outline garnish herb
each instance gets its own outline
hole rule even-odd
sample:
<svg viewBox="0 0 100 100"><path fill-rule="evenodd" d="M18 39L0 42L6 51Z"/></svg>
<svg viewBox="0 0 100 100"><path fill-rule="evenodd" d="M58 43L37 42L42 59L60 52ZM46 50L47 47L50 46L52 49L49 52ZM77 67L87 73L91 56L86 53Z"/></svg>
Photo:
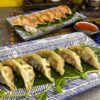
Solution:
<svg viewBox="0 0 100 100"><path fill-rule="evenodd" d="M36 100L46 100L47 96L46 92L49 90L50 90L50 89L53 85L54 84L50 84L47 89L43 91L43 92L36 95L34 96L38 99Z"/></svg>
<svg viewBox="0 0 100 100"><path fill-rule="evenodd" d="M63 91L62 89L65 84L65 79L63 78L59 78L61 79L57 79L55 83L55 91L59 92L60 93L64 92Z"/></svg>

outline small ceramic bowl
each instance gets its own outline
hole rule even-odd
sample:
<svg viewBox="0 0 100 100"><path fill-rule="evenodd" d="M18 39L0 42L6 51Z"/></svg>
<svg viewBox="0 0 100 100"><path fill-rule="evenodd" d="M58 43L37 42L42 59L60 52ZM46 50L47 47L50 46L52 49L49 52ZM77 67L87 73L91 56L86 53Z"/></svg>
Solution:
<svg viewBox="0 0 100 100"><path fill-rule="evenodd" d="M99 32L100 31L98 26L90 22L84 21L80 21L75 23L74 28L78 31L84 32L85 33L90 36L95 34Z"/></svg>

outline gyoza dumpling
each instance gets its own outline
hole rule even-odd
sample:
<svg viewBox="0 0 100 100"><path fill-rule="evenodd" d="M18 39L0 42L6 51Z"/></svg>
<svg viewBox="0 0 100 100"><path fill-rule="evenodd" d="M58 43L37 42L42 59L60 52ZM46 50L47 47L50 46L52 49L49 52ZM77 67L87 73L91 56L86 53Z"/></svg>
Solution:
<svg viewBox="0 0 100 100"><path fill-rule="evenodd" d="M52 82L54 82L54 80L51 76L51 70L49 62L45 59L42 58L38 55L34 53L35 54L31 54L23 56L22 59L31 65L39 71L45 76Z"/></svg>
<svg viewBox="0 0 100 100"><path fill-rule="evenodd" d="M59 75L63 75L65 70L64 69L64 62L63 58L58 55L58 54L51 50L39 50L41 51L37 51L36 53L41 56L48 56L48 61L49 61L51 66L58 72L61 74Z"/></svg>
<svg viewBox="0 0 100 100"><path fill-rule="evenodd" d="M40 14L41 18L42 19L46 22L47 21L48 22L52 21L49 15L45 12L41 12L41 16Z"/></svg>
<svg viewBox="0 0 100 100"><path fill-rule="evenodd" d="M33 67L29 65L24 61L21 59L20 58L16 59L8 60L2 63L5 65L8 65L9 66L16 72L21 75L24 81L26 89L29 90L31 90L32 87L34 82L35 74L33 70Z"/></svg>
<svg viewBox="0 0 100 100"><path fill-rule="evenodd" d="M16 18L14 18L11 22L11 24L14 26L31 26L36 27L37 25L38 24L29 17L27 16L20 16Z"/></svg>
<svg viewBox="0 0 100 100"><path fill-rule="evenodd" d="M50 16L52 22L53 20L54 22L55 16L55 15L53 11L54 10L49 9L49 10L45 12Z"/></svg>
<svg viewBox="0 0 100 100"><path fill-rule="evenodd" d="M81 65L81 61L79 56L74 52L66 48L65 49L63 48L58 50L60 51L58 52L61 57L63 57L66 62L72 65L78 70L81 72L83 72L83 69Z"/></svg>
<svg viewBox="0 0 100 100"><path fill-rule="evenodd" d="M80 56L83 61L91 65L99 70L100 70L100 64L97 57L96 56L91 48L87 47L82 47L78 45L70 47L73 51L74 51Z"/></svg>
<svg viewBox="0 0 100 100"><path fill-rule="evenodd" d="M14 77L13 72L11 68L7 66L2 66L2 64L0 64L0 82L7 85L8 87L9 85L9 87L12 91L16 89L16 87L14 83Z"/></svg>
<svg viewBox="0 0 100 100"><path fill-rule="evenodd" d="M64 13L65 14L70 14L68 15L72 14L72 10L67 6L65 5L61 5L57 7L55 7Z"/></svg>
<svg viewBox="0 0 100 100"><path fill-rule="evenodd" d="M37 22L37 24L43 24L44 22L43 18L42 20L41 18L41 14L39 13L34 14L36 13L34 13L28 17L32 18L30 19L34 19L32 20Z"/></svg>

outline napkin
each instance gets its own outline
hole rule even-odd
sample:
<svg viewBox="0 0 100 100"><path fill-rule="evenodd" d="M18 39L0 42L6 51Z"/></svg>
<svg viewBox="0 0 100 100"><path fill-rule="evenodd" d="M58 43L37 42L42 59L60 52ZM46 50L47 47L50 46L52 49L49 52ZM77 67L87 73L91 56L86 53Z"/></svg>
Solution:
<svg viewBox="0 0 100 100"><path fill-rule="evenodd" d="M24 0L0 0L0 7L11 7L22 6L22 4Z"/></svg>
<svg viewBox="0 0 100 100"><path fill-rule="evenodd" d="M100 45L100 32L98 32L95 40L97 44L98 42Z"/></svg>

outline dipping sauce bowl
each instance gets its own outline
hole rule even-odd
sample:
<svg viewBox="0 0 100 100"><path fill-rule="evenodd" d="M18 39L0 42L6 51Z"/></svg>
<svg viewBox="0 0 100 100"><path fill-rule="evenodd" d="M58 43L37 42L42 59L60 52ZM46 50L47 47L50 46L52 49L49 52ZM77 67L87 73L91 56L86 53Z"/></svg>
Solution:
<svg viewBox="0 0 100 100"><path fill-rule="evenodd" d="M95 34L99 32L100 31L98 26L90 22L84 21L80 21L75 23L74 28L78 31L84 32L85 33L90 36Z"/></svg>

